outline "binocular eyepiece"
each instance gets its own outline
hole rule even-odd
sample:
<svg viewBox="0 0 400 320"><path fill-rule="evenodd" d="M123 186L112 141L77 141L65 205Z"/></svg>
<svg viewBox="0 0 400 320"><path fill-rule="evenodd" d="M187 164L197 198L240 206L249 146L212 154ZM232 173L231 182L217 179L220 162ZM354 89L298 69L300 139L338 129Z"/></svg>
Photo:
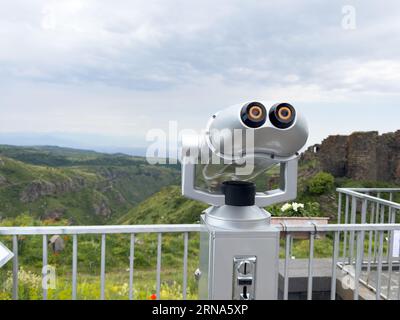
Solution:
<svg viewBox="0 0 400 320"><path fill-rule="evenodd" d="M241 119L245 125L251 128L258 128L264 125L268 116L271 123L277 128L282 129L286 129L293 125L295 121L296 117L296 111L293 106L287 103L278 103L272 106L268 114L264 105L258 102L251 102L244 105L241 110Z"/></svg>

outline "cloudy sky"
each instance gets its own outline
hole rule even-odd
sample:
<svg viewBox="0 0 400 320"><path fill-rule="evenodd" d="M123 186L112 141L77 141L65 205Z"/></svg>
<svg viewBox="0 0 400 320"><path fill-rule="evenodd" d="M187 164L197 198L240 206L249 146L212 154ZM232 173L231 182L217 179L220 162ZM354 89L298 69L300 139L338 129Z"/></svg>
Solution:
<svg viewBox="0 0 400 320"><path fill-rule="evenodd" d="M55 144L96 148L142 147L146 145L145 136L150 128L167 128L170 120L177 120L180 129L190 128L201 129L214 111L247 100L288 101L304 112L308 119L311 133L309 143L316 143L328 135L367 130L392 131L400 128L400 2L395 0L377 1L298 1L211 0L113 1L102 0L0 1L0 143Z"/></svg>

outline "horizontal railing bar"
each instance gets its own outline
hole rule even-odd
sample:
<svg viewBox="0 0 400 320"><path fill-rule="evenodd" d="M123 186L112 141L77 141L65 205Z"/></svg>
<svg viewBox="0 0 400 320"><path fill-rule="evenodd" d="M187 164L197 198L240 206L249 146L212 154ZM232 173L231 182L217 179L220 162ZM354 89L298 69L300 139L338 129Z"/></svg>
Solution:
<svg viewBox="0 0 400 320"><path fill-rule="evenodd" d="M63 234L99 234L144 233L173 233L196 232L200 232L203 227L199 224L174 224L170 225L166 224L166 225L126 225L88 226L57 226L35 227L0 227L0 235L50 235Z"/></svg>
<svg viewBox="0 0 400 320"><path fill-rule="evenodd" d="M203 230L203 226L192 224L177 224L175 225L146 225L124 226L90 226L42 227L0 227L0 235L44 235L67 234L110 234L133 233L174 233L195 232L199 232ZM311 232L315 231L322 232L349 231L387 231L400 230L400 224L330 224L326 225L310 224L308 225L273 225L277 228L284 232Z"/></svg>
<svg viewBox="0 0 400 320"><path fill-rule="evenodd" d="M338 187L337 192L349 195L357 198L360 199L368 200L372 202L379 203L386 206L400 210L400 204L395 202L383 199L369 195L358 192L353 189L349 189L339 188Z"/></svg>
<svg viewBox="0 0 400 320"><path fill-rule="evenodd" d="M283 232L315 232L313 231L322 232L348 231L387 231L400 230L400 224L337 224L325 225L312 224L308 225L285 225L287 226L279 225L274 226L278 228Z"/></svg>
<svg viewBox="0 0 400 320"><path fill-rule="evenodd" d="M400 192L400 188L338 188L341 189L350 190L358 192L394 192Z"/></svg>
<svg viewBox="0 0 400 320"><path fill-rule="evenodd" d="M68 234L105 234L138 233L174 233L195 232L199 232L203 230L203 226L196 224L177 224L175 225L146 225L124 226L75 226L35 227L0 227L0 235L45 235ZM400 230L400 224L336 224L320 225L316 224L302 225L287 225L283 226L282 224L273 226L284 232L311 232L315 231L322 232L349 231L387 231Z"/></svg>

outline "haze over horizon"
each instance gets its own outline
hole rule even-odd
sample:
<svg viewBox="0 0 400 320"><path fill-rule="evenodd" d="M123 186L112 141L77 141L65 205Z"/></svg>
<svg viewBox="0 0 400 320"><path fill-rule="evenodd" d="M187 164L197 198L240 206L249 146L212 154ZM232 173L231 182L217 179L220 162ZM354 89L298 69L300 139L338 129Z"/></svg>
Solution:
<svg viewBox="0 0 400 320"><path fill-rule="evenodd" d="M196 1L171 0L162 2L134 1L120 1L118 7L109 1L43 0L9 2L0 0L2 7L0 14L0 143L32 145L57 145L107 151L141 150L149 144L145 139L147 131L154 128L167 130L169 121L177 121L179 129L203 129L210 115L224 107L249 100L288 101L304 112L310 126L309 145L317 143L331 134L348 134L354 131L368 131L391 132L399 129L400 103L400 2L392 0L381 2L372 1L322 2L313 0L268 2L254 1L223 0L217 6L210 0ZM354 24L349 29L343 24L350 11L344 5L354 9Z"/></svg>

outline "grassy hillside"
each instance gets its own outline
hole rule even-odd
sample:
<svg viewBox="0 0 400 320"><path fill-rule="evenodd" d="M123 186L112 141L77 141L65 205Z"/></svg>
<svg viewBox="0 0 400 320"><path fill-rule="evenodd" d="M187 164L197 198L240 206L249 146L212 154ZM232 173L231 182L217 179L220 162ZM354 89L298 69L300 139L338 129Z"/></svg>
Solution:
<svg viewBox="0 0 400 320"><path fill-rule="evenodd" d="M0 218L15 217L23 213L42 219L69 219L70 223L81 224L99 224L110 223L127 212L139 203L165 186L178 183L179 179L179 171L171 167L149 165L144 158L130 156L119 154L112 155L99 153L91 151L70 149L54 147L22 147L0 146Z"/></svg>
<svg viewBox="0 0 400 320"><path fill-rule="evenodd" d="M182 196L180 187L176 186L170 186L162 189L162 190L150 197L116 221L119 224L163 224L186 223L197 223L202 211L207 208L207 205L199 202L187 199Z"/></svg>
<svg viewBox="0 0 400 320"><path fill-rule="evenodd" d="M200 215L208 206L202 203L184 198L181 194L181 189L177 186L170 186L164 188L138 205L116 220L117 224L190 223L194 223L198 222ZM324 185L324 181L319 178L321 171L317 162L308 162L301 164L299 168L298 187L298 195L295 201L305 204L308 209L307 215L314 216L325 216L330 217L333 223L336 219L338 209L337 206L338 201L336 188L341 187L396 187L389 183L376 182L372 181L356 181L345 178L335 178L327 174L326 175L332 179L329 184ZM268 174L260 175L255 181L260 190L265 190L266 185L276 187L278 171L274 170ZM277 204L266 209L274 215L281 215L280 211L282 204ZM309 187L311 182L314 183L314 188ZM323 185L323 189L319 188L318 183Z"/></svg>

